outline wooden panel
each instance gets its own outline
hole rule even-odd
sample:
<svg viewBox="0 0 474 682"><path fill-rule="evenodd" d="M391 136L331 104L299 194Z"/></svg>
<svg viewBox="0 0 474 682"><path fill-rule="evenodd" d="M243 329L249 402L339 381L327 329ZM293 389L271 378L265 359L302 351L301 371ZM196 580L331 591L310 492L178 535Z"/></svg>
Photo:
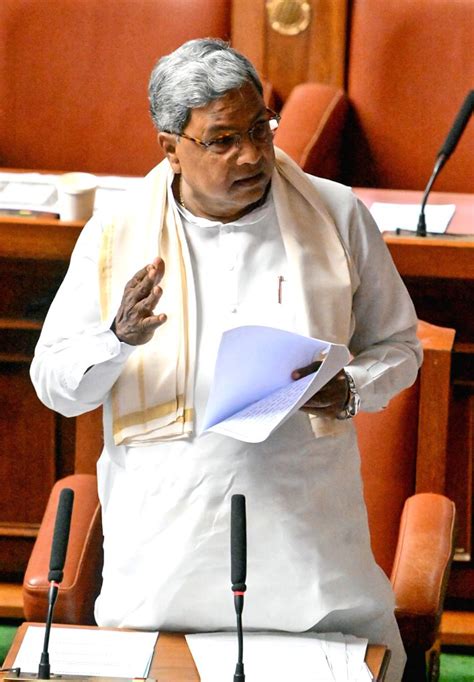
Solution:
<svg viewBox="0 0 474 682"><path fill-rule="evenodd" d="M22 590L22 585L13 583L0 583L0 618L5 619L13 619L24 620Z"/></svg>
<svg viewBox="0 0 474 682"><path fill-rule="evenodd" d="M71 251L80 227L71 225L65 226L56 222L44 223L7 218L0 221L0 283L2 294L0 301L0 403L2 407L0 421L0 479L3 494L0 498L0 580L21 580L39 527L50 491L56 479L72 472L74 467L75 427L74 420L61 417L41 404L36 395L29 376L29 367L46 312L66 272Z"/></svg>
<svg viewBox="0 0 474 682"><path fill-rule="evenodd" d="M440 633L441 645L452 646L474 646L474 613L462 612L445 611L442 616L440 628Z"/></svg>
<svg viewBox="0 0 474 682"><path fill-rule="evenodd" d="M451 353L454 337L454 329L444 329L445 344L440 343L440 349L431 345L427 348L424 343L424 359L420 377L420 398L418 420L418 442L416 462L416 492L436 492L442 494L446 491L446 481L448 433L448 420L450 397L450 383ZM437 390L432 390L435 385Z"/></svg>
<svg viewBox="0 0 474 682"><path fill-rule="evenodd" d="M29 379L28 364L10 364L2 362L0 366L0 400L2 407L0 426L0 480L2 484L2 494L0 498L0 578L4 579L8 576L21 574L32 547L36 530L41 520L48 496L55 479L55 415L40 404Z"/></svg>
<svg viewBox="0 0 474 682"><path fill-rule="evenodd" d="M474 485L473 470L474 448L474 396L464 387L455 387L451 404L449 440L449 465L447 483L447 494L456 503L457 519L457 528L455 550L455 560L467 562L474 560L472 543L473 533L473 507Z"/></svg>
<svg viewBox="0 0 474 682"><path fill-rule="evenodd" d="M285 100L294 86L305 81L313 81L342 86L344 80L347 10L347 0L307 0L306 4L310 6L310 22L308 27L296 35L283 35L272 28L269 18L269 7L279 5L278 9L283 13L297 15L302 0L235 0L232 4L232 44L252 61L263 78L271 82L278 99L281 103Z"/></svg>

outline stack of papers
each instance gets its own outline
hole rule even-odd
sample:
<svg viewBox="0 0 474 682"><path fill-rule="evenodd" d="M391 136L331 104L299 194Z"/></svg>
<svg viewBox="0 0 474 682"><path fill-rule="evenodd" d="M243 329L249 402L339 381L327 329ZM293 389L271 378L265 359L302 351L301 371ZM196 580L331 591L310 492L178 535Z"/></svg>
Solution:
<svg viewBox="0 0 474 682"><path fill-rule="evenodd" d="M350 356L348 349L344 346L282 330L263 326L240 326L225 332L222 337L217 356L213 380L206 408L203 430L212 431L247 442L262 442L348 363ZM296 381L291 378L292 371L309 365L317 360L320 364L317 371Z"/></svg>
<svg viewBox="0 0 474 682"><path fill-rule="evenodd" d="M89 675L106 677L147 678L158 634L157 632L149 632L69 628L55 626L51 631L49 645L49 655L51 670L55 675ZM12 667L19 667L22 673L37 673L44 640L45 627L30 626L27 630L19 651Z"/></svg>
<svg viewBox="0 0 474 682"><path fill-rule="evenodd" d="M294 679L300 682L370 682L373 678L364 661L368 640L338 633L324 634L314 634L310 633L302 635L257 633L244 633L244 665L246 682L287 682ZM237 657L237 638L235 633L187 634L186 640L193 657L202 682L220 682L233 679Z"/></svg>

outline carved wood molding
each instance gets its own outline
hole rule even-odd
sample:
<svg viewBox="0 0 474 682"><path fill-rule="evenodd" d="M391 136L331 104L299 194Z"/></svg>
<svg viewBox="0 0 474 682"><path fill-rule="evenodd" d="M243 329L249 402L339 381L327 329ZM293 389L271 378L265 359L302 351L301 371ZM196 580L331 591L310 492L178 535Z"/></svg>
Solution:
<svg viewBox="0 0 474 682"><path fill-rule="evenodd" d="M32 538L36 538L41 524L8 522L0 522L0 537L9 537Z"/></svg>

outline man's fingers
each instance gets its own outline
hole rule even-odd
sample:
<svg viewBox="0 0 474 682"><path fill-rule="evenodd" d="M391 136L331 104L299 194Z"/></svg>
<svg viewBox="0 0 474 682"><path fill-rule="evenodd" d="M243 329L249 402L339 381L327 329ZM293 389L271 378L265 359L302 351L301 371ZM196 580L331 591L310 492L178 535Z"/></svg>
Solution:
<svg viewBox="0 0 474 682"><path fill-rule="evenodd" d="M321 365L323 361L316 361L305 367L294 370L291 375L292 379L297 380L301 378L317 371Z"/></svg>
<svg viewBox="0 0 474 682"><path fill-rule="evenodd" d="M150 281L152 286L155 286L160 283L164 275L165 268L164 261L160 258L156 258L151 264L146 267L147 273L147 279L149 283Z"/></svg>
<svg viewBox="0 0 474 682"><path fill-rule="evenodd" d="M153 311L160 299L163 293L162 288L158 285L154 285L147 297L137 301L135 305L137 309L140 313L146 317L153 315Z"/></svg>
<svg viewBox="0 0 474 682"><path fill-rule="evenodd" d="M153 331L160 326L166 322L167 318L166 314L162 313L158 315L153 315L142 320L141 324L143 328L144 332L149 332Z"/></svg>
<svg viewBox="0 0 474 682"><path fill-rule="evenodd" d="M136 273L126 285L121 303L112 327L114 332L120 340L133 345L138 345L149 342L155 330L165 322L167 318L163 313L155 315L154 311L163 293L160 283L165 271L165 265L163 260L158 257Z"/></svg>
<svg viewBox="0 0 474 682"><path fill-rule="evenodd" d="M161 281L163 277L165 269L165 265L163 259L157 257L149 264L148 264L135 273L135 274L129 281L126 286L126 289L136 289L143 286L150 288Z"/></svg>

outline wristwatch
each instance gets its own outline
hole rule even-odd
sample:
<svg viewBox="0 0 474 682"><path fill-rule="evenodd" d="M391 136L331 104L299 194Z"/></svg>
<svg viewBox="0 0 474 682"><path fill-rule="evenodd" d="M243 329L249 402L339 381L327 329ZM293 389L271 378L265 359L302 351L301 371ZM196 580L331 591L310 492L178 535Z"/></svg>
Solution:
<svg viewBox="0 0 474 682"><path fill-rule="evenodd" d="M341 412L337 415L337 419L343 420L346 419L350 419L356 416L360 409L361 400L356 388L355 383L350 373L345 370L344 371L348 385L349 393L348 398L344 407Z"/></svg>

